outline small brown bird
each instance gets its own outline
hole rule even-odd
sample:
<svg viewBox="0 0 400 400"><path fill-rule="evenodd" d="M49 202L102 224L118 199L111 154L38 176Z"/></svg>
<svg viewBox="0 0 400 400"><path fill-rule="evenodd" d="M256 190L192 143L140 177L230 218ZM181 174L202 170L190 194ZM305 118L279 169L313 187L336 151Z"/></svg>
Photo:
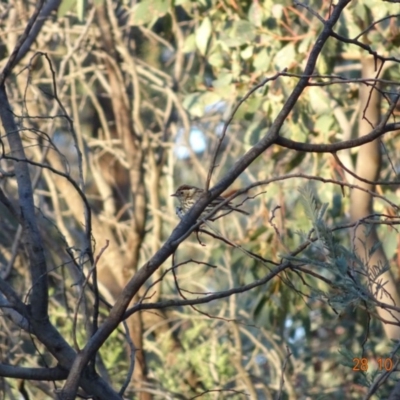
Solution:
<svg viewBox="0 0 400 400"><path fill-rule="evenodd" d="M200 197L204 192L204 190L193 186L184 184L179 187L178 188L175 193L171 195L179 200L180 204L178 215L182 215L186 214L193 205L197 202ZM215 199L207 206L203 212L204 215L208 213L226 199L220 196ZM227 211L236 211L246 215L250 214L233 205L229 202L224 205L220 210Z"/></svg>

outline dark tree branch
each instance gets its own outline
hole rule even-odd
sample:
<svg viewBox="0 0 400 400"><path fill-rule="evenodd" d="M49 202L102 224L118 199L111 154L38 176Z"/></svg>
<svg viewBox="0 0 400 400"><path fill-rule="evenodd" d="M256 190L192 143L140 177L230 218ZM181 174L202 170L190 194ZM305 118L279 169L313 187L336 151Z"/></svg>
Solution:
<svg viewBox="0 0 400 400"><path fill-rule="evenodd" d="M342 150L358 147L372 141L389 132L395 131L400 129L400 123L392 123L386 125L378 126L368 134L364 136L341 142L329 144L320 144L304 143L298 142L279 136L276 141L276 144L289 149L302 152L327 153L333 153Z"/></svg>
<svg viewBox="0 0 400 400"><path fill-rule="evenodd" d="M12 71L13 68L19 60L18 55L24 43L28 43L28 39L34 24L38 17L43 5L44 1L45 0L41 0L37 2L35 10L28 22L23 33L20 37L3 70L0 74L0 88L4 85L5 81ZM29 47L26 47L26 51L27 51ZM30 46L32 42L30 42L29 45ZM25 54L22 51L21 54Z"/></svg>
<svg viewBox="0 0 400 400"><path fill-rule="evenodd" d="M393 61L397 63L400 63L400 59L399 59L395 57L385 57L380 55L375 51L367 44L361 42L355 39L350 39L340 35L334 32L332 32L332 37L343 43L352 44L357 46L368 52L370 54L376 59L378 59L382 61L382 62L387 61Z"/></svg>
<svg viewBox="0 0 400 400"><path fill-rule="evenodd" d="M4 364L0 364L0 376L4 377L21 379L34 380L40 381L43 380L47 381L62 380L66 379L69 372L59 367L49 368L26 368L20 367Z"/></svg>
<svg viewBox="0 0 400 400"><path fill-rule="evenodd" d="M18 186L19 204L21 215L23 231L23 240L29 256L32 287L30 299L31 305L31 312L33 319L38 320L47 319L48 296L47 273L47 269L42 240L36 221L32 185L29 171L28 164L24 162L14 162L14 168ZM22 160L26 158L21 138L11 110L4 84L0 88L0 117L5 130L11 151L12 156Z"/></svg>
<svg viewBox="0 0 400 400"><path fill-rule="evenodd" d="M57 10L62 0L47 0L42 6L39 14L37 18L35 19L27 37L25 39L22 44L18 49L16 57L14 61L14 65L18 64L20 60L24 57L31 47L40 32L43 25L53 11Z"/></svg>
<svg viewBox="0 0 400 400"><path fill-rule="evenodd" d="M163 309L171 307L186 306L190 306L208 303L215 300L228 297L234 294L246 292L259 286L261 286L268 282L280 273L289 268L295 267L289 262L285 262L279 266L275 268L269 273L262 278L245 285L214 293L200 298L190 299L169 300L155 303L139 303L126 311L122 318L125 319L131 315L138 311L145 310Z"/></svg>

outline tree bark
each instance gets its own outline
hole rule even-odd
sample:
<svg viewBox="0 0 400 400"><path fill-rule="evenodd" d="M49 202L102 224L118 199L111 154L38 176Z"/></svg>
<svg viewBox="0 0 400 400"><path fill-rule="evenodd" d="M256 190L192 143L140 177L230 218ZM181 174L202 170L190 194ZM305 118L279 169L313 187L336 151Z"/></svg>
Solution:
<svg viewBox="0 0 400 400"><path fill-rule="evenodd" d="M366 85L361 85L360 92L360 111L358 135L363 136L379 123L380 116L381 100L379 91ZM367 260L365 256L369 251L379 240L375 226L371 228L367 235L365 225L355 227L354 236L354 242L358 256L367 264L370 272L375 266L381 267L389 263L381 245ZM380 140L377 139L360 147L355 171L356 175L370 181L375 181L379 176L381 163ZM351 204L350 208L351 220L355 222L373 213L373 199L369 193L355 189L351 193ZM394 279L390 271L380 276L379 281L384 283L384 290L378 288L377 284L372 285L371 290L377 300L400 306L400 300ZM378 306L377 312L383 320L397 322L397 325L383 324L386 335L391 339L400 339L400 314L393 311L388 311ZM380 66L380 62L371 57L362 58L362 79L375 77ZM355 184L367 190L374 191L375 185L356 180Z"/></svg>

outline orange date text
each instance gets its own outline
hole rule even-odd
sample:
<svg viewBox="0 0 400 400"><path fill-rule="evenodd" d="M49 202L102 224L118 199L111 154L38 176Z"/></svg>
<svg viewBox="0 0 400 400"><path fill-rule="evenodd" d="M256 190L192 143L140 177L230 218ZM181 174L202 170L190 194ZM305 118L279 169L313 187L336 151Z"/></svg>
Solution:
<svg viewBox="0 0 400 400"><path fill-rule="evenodd" d="M366 358L353 358L353 371L368 371L369 366L368 359ZM376 360L378 364L378 370L392 371L393 367L393 360L390 358L379 358Z"/></svg>

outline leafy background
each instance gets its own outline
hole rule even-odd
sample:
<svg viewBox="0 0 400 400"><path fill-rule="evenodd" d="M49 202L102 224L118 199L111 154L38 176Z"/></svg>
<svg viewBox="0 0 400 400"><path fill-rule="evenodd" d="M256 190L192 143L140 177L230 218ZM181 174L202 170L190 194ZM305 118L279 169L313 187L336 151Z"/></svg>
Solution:
<svg viewBox="0 0 400 400"><path fill-rule="evenodd" d="M116 133L115 112L111 107L112 91L106 74L108 58L116 63L144 155L142 166L147 202L138 264L134 268L143 264L179 223L171 194L182 182L204 186L212 154L235 105L253 86L281 71L283 76L260 87L238 108L222 144L213 183L223 176L236 159L264 136L300 77L313 45L323 26L320 19L329 17L330 2L313 1L303 4L286 1L197 1L85 2L64 0L51 20L47 21L40 36L9 83L9 95L21 126L27 126L23 137L29 157L39 160L55 142L64 162L77 180L76 157L70 126L65 118L34 119L35 115L53 116L60 111L53 88L54 79L48 59L55 73L59 99L73 120L79 143L84 150L85 190L96 217L111 233L123 260L131 250L130 236L135 209L126 175L131 155ZM308 178L343 179L345 174L329 154L301 153L275 146L260 156L235 183L232 190L265 180L272 181L237 199L252 216L230 215L211 224L220 235L271 262L264 262L201 233L202 247L194 234L180 246L175 256L175 263L193 260L162 276L162 282L152 293L162 301L220 291L250 283L266 275L272 264L287 258L324 276L330 284L311 276L286 271L258 288L199 306L169 308L157 323L144 323L142 335L146 365L146 392L155 398L193 398L197 395L211 399L273 399L365 398L379 368L378 359L391 357L392 343L386 339L381 323L366 313L363 300L346 279L347 264L353 263L365 267L354 252L349 227L350 189ZM358 46L330 38L318 59L314 82L301 97L281 130L282 136L301 142L320 144L349 139L358 129L361 58L367 53ZM66 248L81 248L82 227L73 214L73 203L57 191L58 185L48 173L38 176L36 195L51 266L51 320L70 341L75 329L80 346L87 340L85 308L79 309L77 327L73 327L76 280L66 261ZM384 113L397 90L400 74L397 61L399 49L398 5L372 0L350 2L334 30L341 36L358 39L382 56L391 57L381 75ZM29 366L52 364L50 355L28 335L18 331L2 318L2 360ZM0 232L0 251L4 275L22 295L29 291L25 255L20 251L11 269L7 271L18 226L5 214ZM105 344L100 352L111 382L118 387L125 381L129 360L123 326ZM380 180L387 182L396 180L398 161L397 131L384 136ZM380 224L378 231L392 272L398 276L398 233L395 226ZM115 49L105 48L95 8L105 7L114 26ZM25 388L32 398L53 398L49 384L31 382ZM18 398L18 382L3 378L4 398ZM378 185L377 192L396 204L397 186ZM387 399L397 377L394 373L374 396ZM369 360L369 371L353 371L354 358L363 356ZM357 149L338 152L350 168L357 159ZM388 203L378 199L374 204L376 214L394 212ZM292 253L314 233L320 239L299 254ZM1 6L8 17L1 22L3 31L11 33L12 17L5 4ZM133 379L126 398L145 398ZM10 196L15 196L16 183L9 178L0 184ZM2 61L8 57L12 39L6 38L1 47ZM25 25L28 15L26 11L17 22L17 32ZM108 262L112 270L123 269L116 259ZM102 237L95 235L97 251L105 245ZM48 58L33 54L38 51L45 52ZM53 142L44 141L46 131ZM16 5L29 8L23 0ZM94 299L88 292L88 306Z"/></svg>

